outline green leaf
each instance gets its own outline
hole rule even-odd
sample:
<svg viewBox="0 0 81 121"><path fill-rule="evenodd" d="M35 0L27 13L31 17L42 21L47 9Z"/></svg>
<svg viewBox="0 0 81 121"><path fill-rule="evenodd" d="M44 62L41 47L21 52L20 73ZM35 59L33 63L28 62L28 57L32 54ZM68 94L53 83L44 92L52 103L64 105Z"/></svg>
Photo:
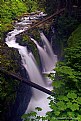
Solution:
<svg viewBox="0 0 81 121"><path fill-rule="evenodd" d="M36 107L35 110L40 111L42 111L42 108L38 107Z"/></svg>
<svg viewBox="0 0 81 121"><path fill-rule="evenodd" d="M23 114L21 118L24 119L26 119L28 116L28 114Z"/></svg>
<svg viewBox="0 0 81 121"><path fill-rule="evenodd" d="M32 111L28 114L30 114L30 116L36 116L38 114L36 112Z"/></svg>
<svg viewBox="0 0 81 121"><path fill-rule="evenodd" d="M53 84L54 87L57 88L61 87L64 83L61 81L54 81Z"/></svg>
<svg viewBox="0 0 81 121"><path fill-rule="evenodd" d="M68 93L67 96L68 98L72 98L73 99L77 98L77 93L76 95L73 91L72 93Z"/></svg>
<svg viewBox="0 0 81 121"><path fill-rule="evenodd" d="M67 112L69 118L70 117L74 117L75 113L74 115L74 112Z"/></svg>
<svg viewBox="0 0 81 121"><path fill-rule="evenodd" d="M77 103L77 102L78 101L74 99L72 102L73 104L74 102Z"/></svg>
<svg viewBox="0 0 81 121"><path fill-rule="evenodd" d="M81 121L81 115L78 115L77 119L79 120L77 121Z"/></svg>
<svg viewBox="0 0 81 121"><path fill-rule="evenodd" d="M61 100L68 101L69 99L65 96L59 96L58 99Z"/></svg>
<svg viewBox="0 0 81 121"><path fill-rule="evenodd" d="M50 121L58 121L58 119L54 117L51 117Z"/></svg>
<svg viewBox="0 0 81 121"><path fill-rule="evenodd" d="M63 101L59 101L57 104L58 108L61 110L65 110L66 108L66 106L64 102Z"/></svg>
<svg viewBox="0 0 81 121"><path fill-rule="evenodd" d="M75 103L73 105L70 101L68 104L67 102L67 107L71 109L73 111L79 110L79 105Z"/></svg>
<svg viewBox="0 0 81 121"><path fill-rule="evenodd" d="M60 111L56 111L54 112L57 117L60 113Z"/></svg>
<svg viewBox="0 0 81 121"><path fill-rule="evenodd" d="M69 102L65 105L67 105L67 108L71 108L72 107L72 103L70 102Z"/></svg>
<svg viewBox="0 0 81 121"><path fill-rule="evenodd" d="M78 97L77 99L77 103L80 104L81 104L81 97Z"/></svg>
<svg viewBox="0 0 81 121"><path fill-rule="evenodd" d="M48 119L45 117L41 117L42 121L46 121Z"/></svg>

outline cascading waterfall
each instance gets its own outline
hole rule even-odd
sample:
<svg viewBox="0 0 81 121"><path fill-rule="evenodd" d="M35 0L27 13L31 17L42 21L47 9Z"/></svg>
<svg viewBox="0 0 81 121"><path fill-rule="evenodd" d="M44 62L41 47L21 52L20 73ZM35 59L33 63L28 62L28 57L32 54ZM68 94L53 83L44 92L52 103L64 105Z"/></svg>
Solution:
<svg viewBox="0 0 81 121"><path fill-rule="evenodd" d="M43 70L43 72L47 72L53 70L54 68L54 62L53 61L48 54L37 42L37 41L32 38L31 39L36 45L38 49L40 57Z"/></svg>
<svg viewBox="0 0 81 121"><path fill-rule="evenodd" d="M15 24L17 25L15 29L7 34L6 41L5 43L9 46L7 47L12 47L17 49L18 50L20 55L21 55L22 63L22 64L26 70L28 74L31 81L50 90L52 90L52 85L48 85L45 83L46 79L42 76L38 67L35 59L32 53L33 52L28 52L27 47L25 46L18 45L20 44L16 42L16 35L26 30L28 27L27 25L31 24L31 19L37 19L44 16L42 12L41 14L37 15L33 17L34 16L27 17L27 20L25 17L25 21L23 17L22 22L18 23ZM31 39L36 45L39 51L39 53L41 60L43 68L43 70L44 72L51 71L54 69L57 59L56 54L55 56L50 45L47 39L43 33L41 31L40 36L41 38L44 43L44 48L42 48L32 37ZM46 94L36 89L32 88L32 93L33 93L29 104L27 110L26 109L25 113L29 113L30 111L34 111L35 109L35 107L41 107L43 110L40 112L37 113L42 116L43 116L47 113L46 112L51 110L49 106L49 100L47 99L48 95L49 94ZM49 78L47 81L49 82ZM19 119L18 121L20 121Z"/></svg>
<svg viewBox="0 0 81 121"><path fill-rule="evenodd" d="M24 46L22 46L17 43L16 44L16 39L14 34L10 35L12 36L7 36L6 41L6 45L7 43L8 47L12 47L18 49L20 56L21 54L22 62L23 66L24 66L28 73L31 81L35 83L39 84L39 85L47 88L47 86L45 86L43 77L42 76L40 73L40 72L35 62L36 62L33 56L32 57L31 53L28 53L27 48ZM32 88L33 95L28 107L26 113L27 113L35 109L35 107L39 107L38 106L43 108L44 109L43 112L40 113L40 115L45 115L46 112L49 108L50 110L49 105L47 108L48 102L47 96L49 95L43 93L43 92L40 91L36 89ZM41 106L41 102L42 100L42 104ZM49 88L52 89L52 87ZM31 58L33 57L33 59ZM45 100L46 102L44 102ZM47 106L46 104L47 103Z"/></svg>
<svg viewBox="0 0 81 121"><path fill-rule="evenodd" d="M30 37L30 38L36 45L38 49L42 65L43 69L43 73L48 74L52 72L53 73L54 73L56 72L52 70L56 67L55 66L57 60L57 56L54 54L49 42L48 41L44 34L42 33L40 33L41 39L46 42L45 43L44 45L46 45L44 47L46 48L42 48L35 39L34 39ZM42 111L37 113L40 115L46 115L44 114L48 111L46 110L50 111L50 109L48 105L49 101L47 98L49 96L45 94L43 94L42 93L42 98L38 101L33 98L31 100L27 111L29 112L33 110L35 110L36 105L38 108L38 106L42 108L44 110ZM48 84L49 85L53 82L50 80L49 79L49 78L44 79L48 82L46 84L45 87L46 89ZM48 89L52 90L52 86L49 86L48 85ZM39 93L40 94L41 96L41 93ZM42 101L42 105L41 103ZM35 105L32 105L33 104Z"/></svg>
<svg viewBox="0 0 81 121"><path fill-rule="evenodd" d="M41 74L40 73L40 72L36 64L36 61L33 55L34 54L29 53L26 47L24 46L19 45L19 43L16 43L16 40L15 35L11 34L11 36L7 36L6 41L6 45L7 43L8 47L12 47L18 49L19 53L20 54L22 59L22 63L28 73L29 76L31 81L37 83L35 84L39 84L41 86L45 87L44 80Z"/></svg>
<svg viewBox="0 0 81 121"><path fill-rule="evenodd" d="M53 52L52 48L48 40L45 36L43 32L40 32L40 35L41 39L43 42L45 50L46 51L53 62L53 67L55 67L57 61L57 57Z"/></svg>
<svg viewBox="0 0 81 121"><path fill-rule="evenodd" d="M33 52L29 52L29 57L30 55L35 64L37 64L37 63L33 54L31 53Z"/></svg>

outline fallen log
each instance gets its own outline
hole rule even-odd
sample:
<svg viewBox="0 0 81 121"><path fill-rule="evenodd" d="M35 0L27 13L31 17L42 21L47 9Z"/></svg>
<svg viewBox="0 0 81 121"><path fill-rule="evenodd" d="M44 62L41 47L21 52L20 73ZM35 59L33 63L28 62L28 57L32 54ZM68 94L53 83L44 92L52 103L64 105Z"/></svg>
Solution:
<svg viewBox="0 0 81 121"><path fill-rule="evenodd" d="M54 94L53 93L53 92L37 84L30 81L27 81L27 79L23 78L22 77L17 75L13 73L11 73L7 71L3 70L5 69L0 68L0 72L13 78L22 82L23 83L25 83L30 86L41 91L50 95Z"/></svg>
<svg viewBox="0 0 81 121"><path fill-rule="evenodd" d="M61 10L55 12L55 13L50 16L49 16L46 18L45 18L39 22L38 22L34 25L30 27L26 30L16 35L16 36L22 34L26 34L28 31L29 30L36 28L37 26L49 20L55 16L61 13L66 9L64 7L63 9L59 9Z"/></svg>

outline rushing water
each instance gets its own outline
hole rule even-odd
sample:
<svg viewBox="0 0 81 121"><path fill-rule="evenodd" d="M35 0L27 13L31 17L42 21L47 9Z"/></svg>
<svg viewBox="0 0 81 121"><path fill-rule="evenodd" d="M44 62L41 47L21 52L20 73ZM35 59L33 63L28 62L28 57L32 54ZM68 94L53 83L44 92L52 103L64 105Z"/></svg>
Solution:
<svg viewBox="0 0 81 121"><path fill-rule="evenodd" d="M37 41L32 38L31 39L36 45L38 49L40 57L43 70L43 72L47 72L53 70L54 69L54 65L53 58L50 58L50 57L46 51L46 50L41 47L37 42Z"/></svg>
<svg viewBox="0 0 81 121"><path fill-rule="evenodd" d="M46 80L40 72L39 67L37 65L35 58L32 53L33 52L28 52L27 47L25 46L18 45L20 44L16 42L16 35L26 30L27 30L28 26L26 26L32 24L32 19L39 19L41 17L45 16L45 14L41 13L39 15L27 17L26 19L26 17L21 19L22 21L18 23L16 23L16 28L12 31L7 34L6 41L5 43L9 46L7 47L12 47L17 49L18 50L20 55L21 55L22 64L26 70L28 74L31 81L35 83L40 85L41 86L50 90L52 90L52 85L48 84L52 82L47 78ZM38 49L41 61L43 68L43 72L46 73L44 72L49 72L53 70L55 66L57 59L56 55L54 54L49 42L48 41L44 34L41 31L40 36L44 44L44 47L41 47L37 42L37 41L32 38L31 39L36 45ZM32 88L32 93L33 93L29 104L27 110L26 109L25 113L29 113L30 111L34 111L35 109L35 107L41 107L43 110L40 112L37 113L42 116L43 116L47 113L45 112L52 110L49 107L49 102L48 98L47 100L48 94L46 94L36 89ZM48 81L47 82L47 83L44 82ZM18 121L20 121L19 119Z"/></svg>
<svg viewBox="0 0 81 121"><path fill-rule="evenodd" d="M55 66L57 61L57 57L53 52L52 48L48 40L42 31L41 33L40 31L40 35L41 39L44 43L44 47L46 52L47 52L53 63L53 68Z"/></svg>

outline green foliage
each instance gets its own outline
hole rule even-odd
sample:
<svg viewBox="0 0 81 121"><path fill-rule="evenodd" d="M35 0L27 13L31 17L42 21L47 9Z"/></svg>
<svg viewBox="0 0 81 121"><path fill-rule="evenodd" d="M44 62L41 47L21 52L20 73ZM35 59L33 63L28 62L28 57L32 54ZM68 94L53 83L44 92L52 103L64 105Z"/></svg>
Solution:
<svg viewBox="0 0 81 121"><path fill-rule="evenodd" d="M65 49L65 58L63 62L58 63L56 69L55 68L56 73L56 77L55 80L52 74L50 78L53 79L53 85L54 89L53 92L55 92L54 95L54 99L50 97L49 96L50 102L50 107L52 110L52 111L47 113L45 118L51 121L58 121L60 120L65 121L69 120L74 121L80 121L81 119L81 47L80 49L81 41L80 42L81 34L81 26L80 24L79 28L74 31L70 37L68 41L68 48ZM35 115L34 120L37 118L38 120L39 121L38 117Z"/></svg>
<svg viewBox="0 0 81 121"><path fill-rule="evenodd" d="M37 0L24 0L27 7L27 12L29 12L29 13L34 11L35 12L36 11L38 7Z"/></svg>
<svg viewBox="0 0 81 121"><path fill-rule="evenodd" d="M0 74L0 117L1 121L4 121L5 119L5 115L8 111L9 113L10 108L10 104L14 103L16 94L17 87L19 83L18 82L17 80L14 80L6 75L5 75L1 73Z"/></svg>
<svg viewBox="0 0 81 121"><path fill-rule="evenodd" d="M66 15L57 17L54 24L56 28L54 28L58 31L57 38L60 42L61 40L61 44L68 44L68 48L65 51L65 58L63 63L59 63L56 68L56 78L55 80L53 75L51 75L51 79L53 80L53 84L54 88L53 92L55 92L54 99L49 97L50 101L50 106L52 110L52 111L47 113L45 117L38 116L37 112L32 112L28 114L23 115L22 118L24 118L24 121L37 121L42 120L42 121L46 120L55 121L60 121L58 120L66 121L72 119L72 121L77 120L77 121L81 121L81 24L76 31L73 30L78 26L78 20L72 17L65 14ZM15 18L23 14L25 12L32 12L38 9L39 10L41 5L43 12L46 8L46 11L50 14L54 13L57 8L56 4L57 2L56 0L52 0L51 2L48 0L5 0L7 1L1 0L0 3L0 18L1 16L0 25L0 34L1 36L0 41L3 41L4 33L14 28L13 27L11 23L12 23ZM14 90L14 89L18 84L15 79L15 83L11 78L6 77L5 75L1 74L0 81L0 103L1 101L0 108L0 112L2 113L6 112L10 102L15 99L15 93L11 94ZM0 45L0 65L1 67L5 67L6 70L17 72L18 69L17 60L13 58L16 52L11 49L2 49L6 47L2 42ZM32 46L32 42L29 42L27 36L23 36L23 41L27 41L32 51L33 49L35 53L37 58L38 58L36 46ZM41 108L37 107L36 110L41 112ZM35 32L36 39L39 39L37 33ZM67 40L70 35L69 41L67 43ZM72 35L70 36L71 32L74 31ZM2 116L0 120L3 120ZM45 8L45 3L47 7Z"/></svg>
<svg viewBox="0 0 81 121"><path fill-rule="evenodd" d="M50 121L52 121L52 118L50 117L54 117L57 121L59 121L58 118L66 120L70 120L75 121L75 120L80 121L81 119L81 102L80 104L81 100L81 66L80 68L81 62L81 50L80 46L81 42L80 40L81 36L81 24L72 34L69 39L68 43L69 45L68 47L65 51L65 58L64 62L58 64L56 68L56 77L58 77L54 80L53 84L55 93L55 100L51 100L50 102L50 106L52 109L52 113L51 111L48 115Z"/></svg>
<svg viewBox="0 0 81 121"><path fill-rule="evenodd" d="M7 120L4 118L6 118L5 116L6 112L9 112L10 110L10 106L13 102L14 103L15 98L17 89L18 89L18 85L19 85L18 81L17 81L10 77L5 74L1 73L0 74L0 112L1 118L0 116L1 121ZM19 74L19 71L20 67L19 69L20 64L19 61L20 63L19 59L20 61L19 55L17 50L11 49L10 49L6 46L4 45L6 44L0 44L0 69L4 69L8 71L13 73L14 72L18 74Z"/></svg>
<svg viewBox="0 0 81 121"><path fill-rule="evenodd" d="M18 74L19 74L20 64L20 59L18 51L13 49L14 48L8 48L4 42L5 36L5 35L7 32L12 30L13 28L14 30L13 25L15 20L19 20L17 19L25 13L27 12L31 12L35 11L34 12L38 9L38 10L40 9L38 4L38 0L0 0L0 19L1 17L0 22L0 68L3 68L8 71L13 73L14 72ZM14 87L18 86L18 83L15 82L17 81L8 77L5 77L1 72L0 77L0 111L2 116L0 117L1 121L5 120L5 117L6 111L10 111L6 109L9 109L10 108L10 104L14 102L16 93L14 91ZM22 37L24 42L28 42L29 45L31 50L34 50L34 55L36 55L37 60L38 58L38 64L39 62L38 56L36 45L32 46L33 44L33 43L26 40L30 39L26 36L24 36ZM37 35L36 36L37 38Z"/></svg>
<svg viewBox="0 0 81 121"><path fill-rule="evenodd" d="M27 114L24 114L22 117L23 120L24 118L24 121L38 121L43 120L41 121L46 121L48 119L46 117L40 116L37 114L37 111L41 111L42 109L40 107L36 107L35 110L36 111L33 111Z"/></svg>
<svg viewBox="0 0 81 121"><path fill-rule="evenodd" d="M27 9L26 6L22 1L18 0L15 0L11 1L13 0L10 0L2 2L2 4L0 4L0 18L1 16L0 24L0 28L1 32L3 32L7 31L11 29L11 26L10 28L12 20L16 18L16 17L21 15L22 13L26 12Z"/></svg>
<svg viewBox="0 0 81 121"><path fill-rule="evenodd" d="M66 14L68 13L64 13L64 15L62 16L57 17L56 20L57 23L54 23L57 25L55 25L58 32L58 39L60 40L61 38L61 41L65 44L66 43L67 45L67 40L72 32L77 28L78 24L79 23L77 19L68 15Z"/></svg>
<svg viewBox="0 0 81 121"><path fill-rule="evenodd" d="M77 19L73 16L68 15L66 12L66 10L63 15L58 15L54 20L53 25L55 29L55 32L54 39L55 37L54 41L58 42L59 48L59 54L61 58L64 54L64 48L66 48L68 44L68 39L72 32L77 28L79 24L78 19ZM55 36L56 34L56 38Z"/></svg>
<svg viewBox="0 0 81 121"><path fill-rule="evenodd" d="M5 44L3 40L4 40L4 33L8 31L13 29L13 25L12 25L13 20L18 16L22 15L22 13L26 12L27 8L26 8L26 5L21 0L6 0L5 2L4 0L0 0L0 17L1 19L0 19L0 69L3 68L8 71L17 72L19 68L18 62L17 59L19 60L19 56L17 56L18 52L13 50L13 49L8 49L8 47ZM8 112L10 108L10 104L14 102L15 99L15 95L16 95L15 89L16 90L16 86L18 86L18 83L16 82L16 80L13 79L6 76L7 76L1 73L0 73L0 115L2 116L0 117L1 121L7 120L5 119L5 114L6 114L6 112ZM15 56L17 56L18 58L15 59Z"/></svg>
<svg viewBox="0 0 81 121"><path fill-rule="evenodd" d="M73 32L69 38L68 42L68 46L71 47L77 47L77 50L79 48L81 43L80 44L81 36L81 25L79 25L77 29ZM78 37L78 41L77 39ZM78 33L78 34L77 35L77 33Z"/></svg>

